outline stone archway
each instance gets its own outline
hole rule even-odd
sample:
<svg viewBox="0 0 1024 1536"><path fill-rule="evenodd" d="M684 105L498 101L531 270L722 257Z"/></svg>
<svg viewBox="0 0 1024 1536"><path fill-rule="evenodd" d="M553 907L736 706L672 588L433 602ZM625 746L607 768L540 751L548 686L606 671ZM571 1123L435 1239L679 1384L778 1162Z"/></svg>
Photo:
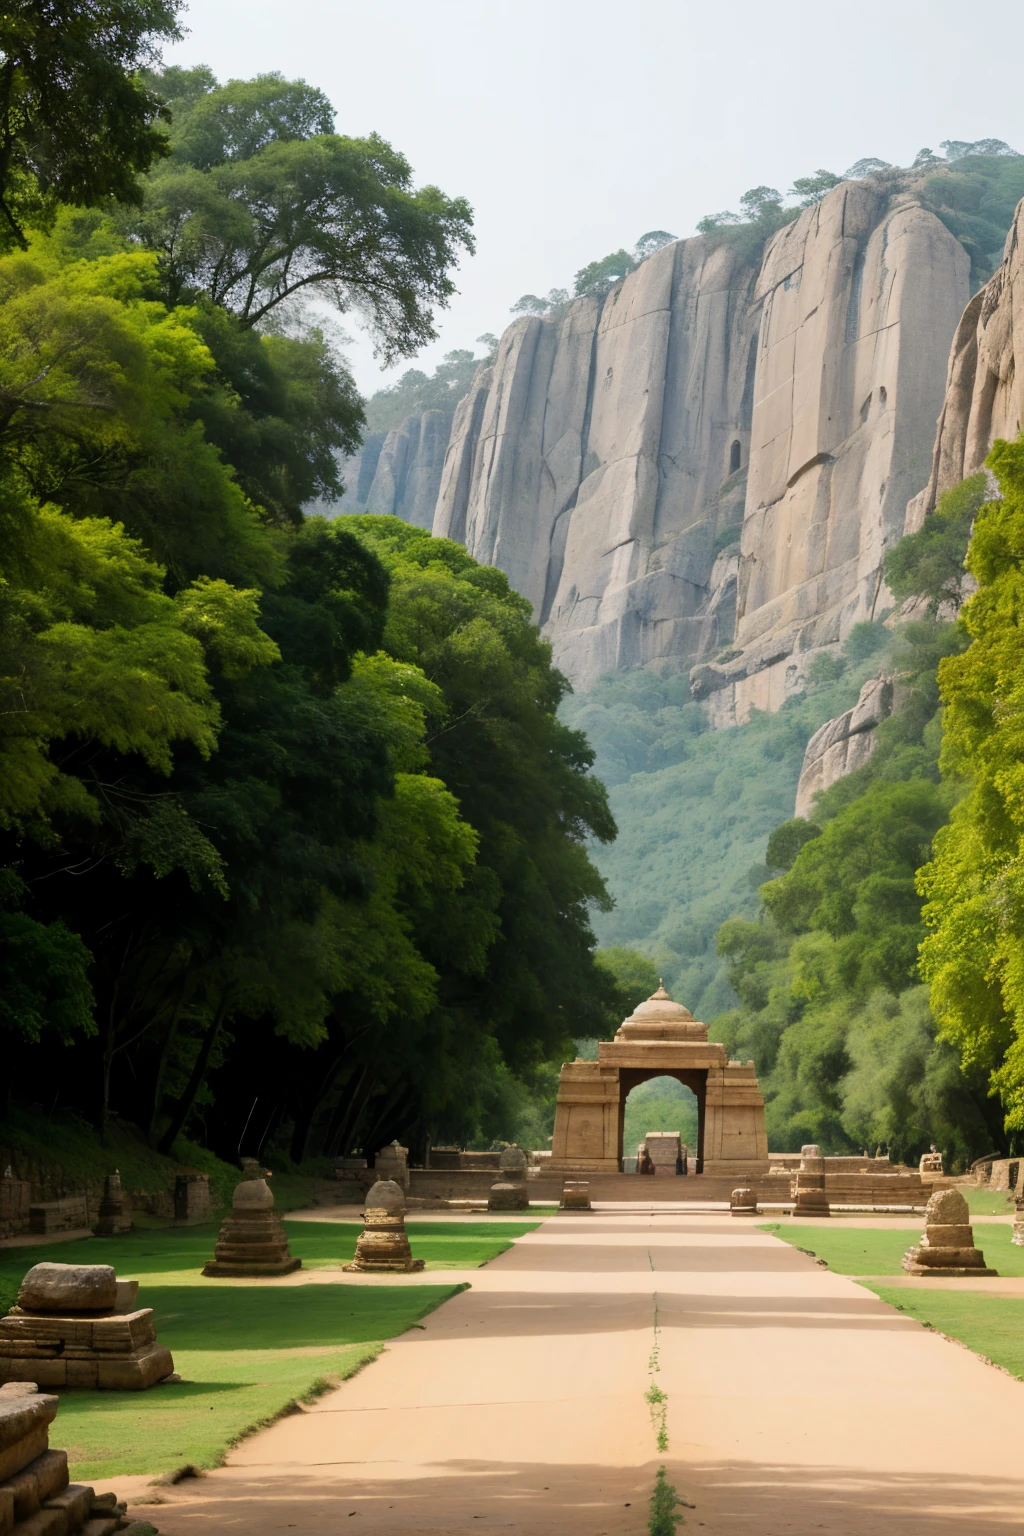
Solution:
<svg viewBox="0 0 1024 1536"><path fill-rule="evenodd" d="M690 1090L697 1100L698 1120L697 1144L695 1151L695 1173L703 1172L705 1113L707 1086L707 1069L620 1068L619 1073L619 1101L617 1135L617 1157L621 1169L624 1150L624 1124L626 1103L630 1093L644 1082L660 1077L672 1077Z"/></svg>
<svg viewBox="0 0 1024 1536"><path fill-rule="evenodd" d="M622 1167L624 1100L633 1087L654 1076L674 1076L693 1090L698 1099L699 1127L697 1173L748 1178L768 1173L768 1162L764 1107L753 1064L729 1061L724 1047L708 1040L708 1029L660 988L622 1024L613 1041L599 1043L597 1062L573 1061L562 1066L552 1142L552 1172L618 1173Z"/></svg>

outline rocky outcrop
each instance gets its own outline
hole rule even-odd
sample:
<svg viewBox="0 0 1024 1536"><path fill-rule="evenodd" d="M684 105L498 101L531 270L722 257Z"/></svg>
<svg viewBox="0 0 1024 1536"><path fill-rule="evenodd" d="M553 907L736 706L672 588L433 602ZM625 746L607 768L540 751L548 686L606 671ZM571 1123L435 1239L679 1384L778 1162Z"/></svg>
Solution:
<svg viewBox="0 0 1024 1536"><path fill-rule="evenodd" d="M767 248L753 298L761 305L747 491L738 583L736 632L730 652L691 673L695 694L719 693L711 713L722 726L746 718L751 708L774 709L802 686L804 669L815 651L838 644L855 623L874 617L883 598L881 568L885 548L903 533L906 501L927 477L927 447L941 403L946 350L968 295L969 261L960 243L911 194L868 181L842 184L781 231Z"/></svg>
<svg viewBox="0 0 1024 1536"><path fill-rule="evenodd" d="M1024 202L1020 203L1007 238L1003 262L989 282L969 301L958 326L950 349L945 396L937 428L930 476L924 489L909 502L906 513L906 532L917 531L943 492L980 470L995 438L1015 439L1024 427Z"/></svg>
<svg viewBox="0 0 1024 1536"><path fill-rule="evenodd" d="M340 466L346 491L342 499L332 504L316 503L308 511L331 517L350 513L367 512L393 515L427 530L432 524L452 422L449 411L428 410L410 416L388 433L367 433L359 453L343 459Z"/></svg>
<svg viewBox="0 0 1024 1536"><path fill-rule="evenodd" d="M814 651L837 646L852 626L879 610L883 551L902 531L907 500L925 483L949 342L968 296L969 260L961 245L898 177L842 184L780 232L767 247L759 272L733 249L697 237L663 248L603 297L580 298L556 319L523 318L506 330L493 364L482 368L456 411L432 531L462 541L478 560L499 566L532 604L561 668L583 689L607 671L642 666L690 670L694 696L709 699L713 724L732 725L754 707L773 709L799 687ZM739 548L727 549L732 528L743 532Z"/></svg>
<svg viewBox="0 0 1024 1536"><path fill-rule="evenodd" d="M429 410L407 418L400 427L388 433L382 446L365 504L366 512L394 515L421 528L431 528L439 490L452 419L448 413L437 410Z"/></svg>
<svg viewBox="0 0 1024 1536"><path fill-rule="evenodd" d="M892 678L869 679L862 688L856 705L842 715L827 722L814 733L806 747L797 790L794 816L809 817L818 794L868 761L875 749L877 728L894 710L894 683Z"/></svg>
<svg viewBox="0 0 1024 1536"><path fill-rule="evenodd" d="M700 654L702 632L719 633L707 610L718 535L741 519L753 394L753 354L758 316L752 305L755 275L731 250L697 238L666 246L605 296L579 299L557 320L521 319L506 331L493 364L481 369L455 416L433 527L434 534L460 539L478 560L499 566L530 602L553 646L556 662L584 689L606 671L645 665L685 666Z"/></svg>

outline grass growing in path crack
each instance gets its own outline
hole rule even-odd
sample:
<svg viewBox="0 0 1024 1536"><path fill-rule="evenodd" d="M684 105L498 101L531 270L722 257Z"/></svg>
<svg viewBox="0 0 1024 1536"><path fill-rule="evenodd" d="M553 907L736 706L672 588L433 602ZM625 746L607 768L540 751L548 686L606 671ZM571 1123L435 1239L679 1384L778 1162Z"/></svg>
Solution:
<svg viewBox="0 0 1024 1536"><path fill-rule="evenodd" d="M678 1509L684 1504L674 1487L667 1481L665 1468L663 1464L658 1471L649 1506L648 1536L673 1536L677 1528L685 1519Z"/></svg>

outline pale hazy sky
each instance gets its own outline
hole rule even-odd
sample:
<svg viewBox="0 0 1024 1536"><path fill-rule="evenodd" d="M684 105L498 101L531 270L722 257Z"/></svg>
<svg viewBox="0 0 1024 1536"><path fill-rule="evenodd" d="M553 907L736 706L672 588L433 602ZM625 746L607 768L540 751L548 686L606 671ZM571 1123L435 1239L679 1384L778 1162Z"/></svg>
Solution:
<svg viewBox="0 0 1024 1536"><path fill-rule="evenodd" d="M763 182L786 192L793 179L822 167L839 173L863 155L903 164L944 139L1001 138L1024 151L1024 6L1007 4L984 11L955 0L868 0L858 5L821 0L739 0L717 5L677 0L232 0L190 0L187 39L166 54L169 63L207 63L222 80L274 70L321 86L336 107L338 132L357 136L377 131L410 158L418 184L432 182L474 206L478 249L457 274L459 292L440 319L440 338L414 362L428 369L453 347L473 347L477 335L502 330L518 295L571 284L574 271L655 227L688 236L703 213L736 207L740 193ZM369 394L409 365L382 375L367 341L347 322L354 341L347 351L361 389Z"/></svg>

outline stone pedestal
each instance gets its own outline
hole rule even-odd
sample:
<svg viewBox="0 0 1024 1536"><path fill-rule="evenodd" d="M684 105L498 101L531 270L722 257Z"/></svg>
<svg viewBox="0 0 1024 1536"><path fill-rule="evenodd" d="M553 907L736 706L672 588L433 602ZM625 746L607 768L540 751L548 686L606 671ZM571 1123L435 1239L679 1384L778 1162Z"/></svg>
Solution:
<svg viewBox="0 0 1024 1536"><path fill-rule="evenodd" d="M938 1190L930 1198L925 1212L926 1226L920 1244L907 1250L901 1265L908 1274L939 1276L995 1276L998 1272L985 1266L984 1254L975 1247L967 1202L957 1189Z"/></svg>
<svg viewBox="0 0 1024 1536"><path fill-rule="evenodd" d="M830 1217L830 1208L825 1187L825 1162L818 1145L809 1144L802 1147L800 1166L797 1174L794 1201L794 1216Z"/></svg>
<svg viewBox="0 0 1024 1536"><path fill-rule="evenodd" d="M740 1188L733 1191L730 1200L730 1212L733 1217L755 1217L759 1214L756 1195L755 1191L749 1188Z"/></svg>
<svg viewBox="0 0 1024 1536"><path fill-rule="evenodd" d="M407 1273L422 1270L425 1261L413 1259L405 1226L405 1199L403 1190L396 1181L380 1180L367 1192L364 1216L364 1229L357 1242L354 1260L343 1267L349 1272Z"/></svg>
<svg viewBox="0 0 1024 1536"><path fill-rule="evenodd" d="M930 1152L921 1155L919 1166L919 1172L922 1177L942 1176L944 1171L942 1154L933 1147Z"/></svg>
<svg viewBox="0 0 1024 1536"><path fill-rule="evenodd" d="M494 1211L524 1211L530 1207L526 1181L527 1161L526 1154L513 1144L503 1151L500 1158L500 1180L490 1187L488 1199L488 1209Z"/></svg>
<svg viewBox="0 0 1024 1536"><path fill-rule="evenodd" d="M48 1448L49 1428L58 1410L59 1397L40 1392L36 1382L18 1382L0 1386L0 1533L4 1536L73 1536L110 1536L125 1525L125 1505L112 1493L98 1496L90 1486L69 1483L67 1452Z"/></svg>
<svg viewBox="0 0 1024 1536"><path fill-rule="evenodd" d="M655 1176L675 1175L679 1174L682 1157L681 1146L681 1135L677 1132L666 1132L648 1131L645 1135L644 1144L653 1166Z"/></svg>
<svg viewBox="0 0 1024 1536"><path fill-rule="evenodd" d="M1024 1247L1024 1198L1018 1198L1015 1202L1015 1213L1012 1231L1011 1243L1016 1246Z"/></svg>
<svg viewBox="0 0 1024 1536"><path fill-rule="evenodd" d="M592 1209L590 1197L590 1186L589 1181L574 1181L566 1180L563 1184L560 1209L574 1211L588 1211Z"/></svg>
<svg viewBox="0 0 1024 1536"><path fill-rule="evenodd" d="M131 1217L124 1212L124 1199L120 1181L119 1171L115 1170L113 1174L105 1178L103 1195L99 1206L98 1217L94 1229L96 1236L112 1236L132 1230L133 1224Z"/></svg>
<svg viewBox="0 0 1024 1536"><path fill-rule="evenodd" d="M301 1260L290 1255L286 1233L274 1210L274 1198L264 1176L244 1178L234 1191L231 1213L222 1224L213 1260L204 1265L203 1274L208 1277L257 1277L289 1274L301 1266ZM251 1160L244 1160L243 1173L251 1175L261 1171Z"/></svg>
<svg viewBox="0 0 1024 1536"><path fill-rule="evenodd" d="M35 1382L42 1386L142 1390L172 1375L174 1367L170 1352L156 1341L152 1309L135 1309L136 1282L117 1282L112 1266L84 1266L44 1263L30 1268L20 1287L17 1304L0 1321L0 1381Z"/></svg>
<svg viewBox="0 0 1024 1536"><path fill-rule="evenodd" d="M208 1175L200 1173L184 1173L176 1175L174 1187L174 1221L187 1224L203 1222L209 1219L212 1209Z"/></svg>

